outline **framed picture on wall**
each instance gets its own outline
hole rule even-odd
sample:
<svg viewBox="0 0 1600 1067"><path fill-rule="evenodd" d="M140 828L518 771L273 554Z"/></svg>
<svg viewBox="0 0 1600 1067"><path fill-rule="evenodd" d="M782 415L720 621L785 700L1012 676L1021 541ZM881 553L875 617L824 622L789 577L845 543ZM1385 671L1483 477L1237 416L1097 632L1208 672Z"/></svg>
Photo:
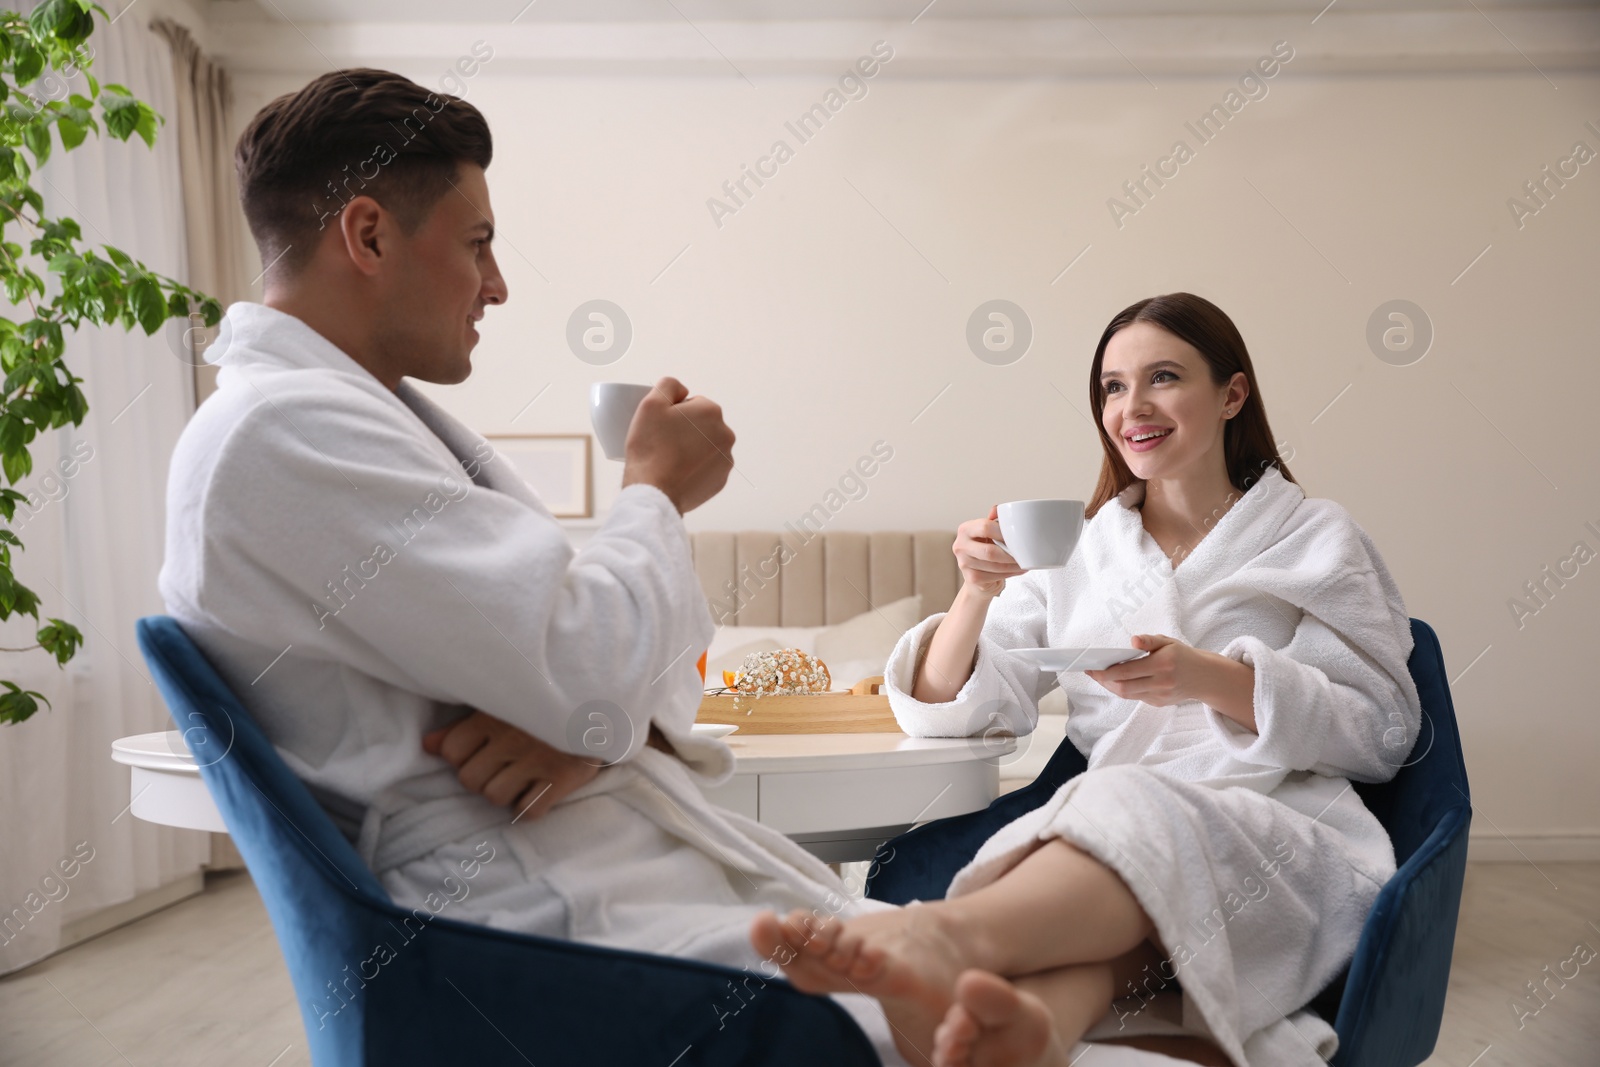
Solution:
<svg viewBox="0 0 1600 1067"><path fill-rule="evenodd" d="M523 476L554 515L559 518L592 518L593 513L591 437L587 435L487 434L487 438L498 454Z"/></svg>

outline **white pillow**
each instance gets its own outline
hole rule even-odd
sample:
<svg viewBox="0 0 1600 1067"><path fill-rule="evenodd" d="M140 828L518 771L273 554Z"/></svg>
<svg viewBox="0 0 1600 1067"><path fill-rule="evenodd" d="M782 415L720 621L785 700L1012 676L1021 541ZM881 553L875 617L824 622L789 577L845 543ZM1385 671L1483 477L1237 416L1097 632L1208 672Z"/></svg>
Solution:
<svg viewBox="0 0 1600 1067"><path fill-rule="evenodd" d="M776 651L782 648L801 646L780 644L777 640L768 637L727 648L727 642L723 642L725 647L719 651L716 638L707 654L706 684L713 687L722 685L724 671L737 671L742 665L745 658L751 653ZM736 633L741 628L729 627Z"/></svg>
<svg viewBox="0 0 1600 1067"><path fill-rule="evenodd" d="M903 634L923 619L921 596L915 594L876 609L871 609L842 623L821 627L789 627L729 626L717 628L708 652L707 685L719 685L722 669L736 670L750 652L794 648L816 655L828 665L833 689L846 689L863 678L882 674L894 647Z"/></svg>
<svg viewBox="0 0 1600 1067"><path fill-rule="evenodd" d="M718 626L715 631L708 653L708 680L712 674L711 667L737 650L745 653L751 651L796 648L812 653L816 636L826 627ZM744 647L760 644L760 648ZM730 667L739 666L736 661Z"/></svg>
<svg viewBox="0 0 1600 1067"><path fill-rule="evenodd" d="M863 678L883 674L892 651L904 633L919 623L923 617L921 596L915 594L876 609L865 612L845 622L827 628L816 636L814 651L829 667L835 688L847 688Z"/></svg>

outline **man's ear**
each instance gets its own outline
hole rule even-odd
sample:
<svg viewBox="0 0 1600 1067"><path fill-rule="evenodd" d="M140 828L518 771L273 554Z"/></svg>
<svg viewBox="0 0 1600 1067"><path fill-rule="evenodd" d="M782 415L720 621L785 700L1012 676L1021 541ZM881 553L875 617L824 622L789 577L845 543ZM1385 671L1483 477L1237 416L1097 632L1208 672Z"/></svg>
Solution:
<svg viewBox="0 0 1600 1067"><path fill-rule="evenodd" d="M393 253L394 219L374 198L365 196L357 196L346 204L340 215L339 226L340 236L345 254L356 269L367 276L375 275L381 268L383 258Z"/></svg>

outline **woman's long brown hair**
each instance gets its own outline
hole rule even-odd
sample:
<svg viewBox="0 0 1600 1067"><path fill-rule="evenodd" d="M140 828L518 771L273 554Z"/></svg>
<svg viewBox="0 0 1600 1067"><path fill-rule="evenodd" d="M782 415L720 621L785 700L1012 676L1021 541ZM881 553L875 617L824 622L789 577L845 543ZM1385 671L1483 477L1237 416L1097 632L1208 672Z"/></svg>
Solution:
<svg viewBox="0 0 1600 1067"><path fill-rule="evenodd" d="M1093 359L1089 377L1091 405L1105 454L1097 486L1084 514L1091 519L1098 510L1137 480L1102 423L1106 393L1100 379L1105 349L1113 334L1137 322L1148 322L1170 333L1196 348L1208 364L1213 383L1220 388L1237 372L1245 373L1250 391L1238 413L1224 427L1225 462L1230 483L1244 494L1269 467L1276 467L1287 481L1295 481L1276 447L1247 347L1235 324L1220 308L1199 296L1180 292L1151 297L1134 303L1116 314L1103 332Z"/></svg>

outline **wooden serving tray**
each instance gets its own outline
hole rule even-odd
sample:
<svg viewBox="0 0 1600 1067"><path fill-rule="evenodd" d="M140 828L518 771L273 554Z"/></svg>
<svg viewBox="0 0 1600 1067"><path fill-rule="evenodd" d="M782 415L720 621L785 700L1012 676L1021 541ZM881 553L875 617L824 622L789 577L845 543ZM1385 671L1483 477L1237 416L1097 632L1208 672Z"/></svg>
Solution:
<svg viewBox="0 0 1600 1067"><path fill-rule="evenodd" d="M882 677L862 680L849 692L765 696L727 695L707 695L702 699L696 722L737 725L744 734L874 733L901 733L886 696L878 692Z"/></svg>

